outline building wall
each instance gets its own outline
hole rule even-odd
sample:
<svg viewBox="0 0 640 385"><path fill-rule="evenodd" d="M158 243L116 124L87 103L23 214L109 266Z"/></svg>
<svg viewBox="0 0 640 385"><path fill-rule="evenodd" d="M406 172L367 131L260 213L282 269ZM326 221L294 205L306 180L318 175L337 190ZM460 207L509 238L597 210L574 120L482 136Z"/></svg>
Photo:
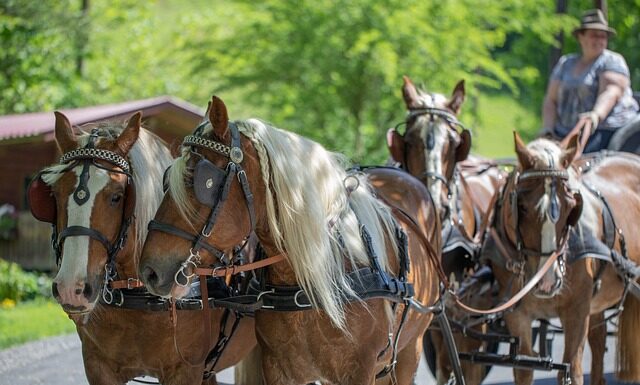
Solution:
<svg viewBox="0 0 640 385"><path fill-rule="evenodd" d="M7 203L11 204L19 210L27 210L26 199L26 188L29 180L39 171L44 167L54 163L58 157L56 147L54 142L42 142L42 138L35 141L9 144L9 143L0 144L0 177L2 182L0 184L0 205Z"/></svg>

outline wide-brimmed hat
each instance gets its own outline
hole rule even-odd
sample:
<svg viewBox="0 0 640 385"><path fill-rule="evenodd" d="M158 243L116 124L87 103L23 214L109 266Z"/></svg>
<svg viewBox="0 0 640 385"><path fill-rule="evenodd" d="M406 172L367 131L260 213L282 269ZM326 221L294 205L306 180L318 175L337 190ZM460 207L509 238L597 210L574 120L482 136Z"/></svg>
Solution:
<svg viewBox="0 0 640 385"><path fill-rule="evenodd" d="M572 32L575 37L579 32L590 29L603 31L607 32L610 37L616 34L616 31L608 26L608 23L604 15L600 9L595 9L585 11L581 18L581 25Z"/></svg>

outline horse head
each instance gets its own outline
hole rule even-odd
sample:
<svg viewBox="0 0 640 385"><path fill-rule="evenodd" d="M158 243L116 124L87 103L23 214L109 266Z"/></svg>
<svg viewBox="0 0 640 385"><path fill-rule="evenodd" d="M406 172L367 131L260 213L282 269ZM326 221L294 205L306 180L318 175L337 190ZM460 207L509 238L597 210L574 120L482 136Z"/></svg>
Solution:
<svg viewBox="0 0 640 385"><path fill-rule="evenodd" d="M180 298L188 293L188 287L197 265L222 266L229 264L230 252L233 247L243 243L255 229L254 199L258 200L264 195L260 193L260 167L256 151L250 141L242 139L237 125L229 121L226 106L220 99L214 96L208 107L207 119L195 129L194 133L184 139L180 155L165 173L165 188L167 192L150 226L150 232L144 246L140 263L140 275L151 292L160 296Z"/></svg>
<svg viewBox="0 0 640 385"><path fill-rule="evenodd" d="M61 113L55 112L55 139L62 156L59 163L43 170L30 185L28 194L31 210L36 219L53 224L53 244L59 266L59 271L53 281L52 289L54 296L68 314L76 319L91 312L103 291L105 283L114 276L118 254L132 255L137 237L135 223L131 226L136 210L136 192L133 175L134 167L130 153L140 134L141 113L133 114L126 127L106 123L89 126L90 132L75 134L68 119ZM128 265L125 270L131 273L135 272L135 267ZM127 237L135 239L125 243Z"/></svg>
<svg viewBox="0 0 640 385"><path fill-rule="evenodd" d="M444 95L425 92L416 88L409 78L405 76L402 90L403 96L408 112L406 120L406 130L403 136L394 129L390 130L388 134L388 145L393 158L403 166L409 173L422 179L428 187L433 197L437 207L443 207L443 203L449 193L449 184L452 179L456 163L467 158L471 144L471 137L469 131L462 126L457 117L465 97L464 81L462 79L455 87L451 97L447 99ZM458 132L458 126L463 129Z"/></svg>
<svg viewBox="0 0 640 385"><path fill-rule="evenodd" d="M501 206L506 235L516 247L520 261L525 275L528 279L541 268L554 253L562 253L568 239L570 228L576 224L580 216L582 208L582 199L577 186L576 174L571 165L576 155L578 147L578 136L571 138L565 148L555 142L542 138L525 145L517 133L514 133L515 147L519 164L511 176L503 196L508 203ZM562 287L565 268L562 254L542 278L533 293L542 298L548 298L557 294Z"/></svg>

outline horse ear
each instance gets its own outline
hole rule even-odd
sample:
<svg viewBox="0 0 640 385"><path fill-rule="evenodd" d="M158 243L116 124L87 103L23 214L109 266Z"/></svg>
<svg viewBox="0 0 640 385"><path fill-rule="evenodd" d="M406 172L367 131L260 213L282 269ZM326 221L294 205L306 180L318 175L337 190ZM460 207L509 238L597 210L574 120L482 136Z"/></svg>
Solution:
<svg viewBox="0 0 640 385"><path fill-rule="evenodd" d="M404 139L402 135L397 132L394 128L390 128L387 132L387 142L388 148L392 158L396 161L404 165L405 154L404 153L405 150L404 145Z"/></svg>
<svg viewBox="0 0 640 385"><path fill-rule="evenodd" d="M220 138L225 138L228 134L228 124L229 122L227 109L225 104L221 99L214 95L211 101L209 106L208 111L209 120L213 128L214 134Z"/></svg>
<svg viewBox="0 0 640 385"><path fill-rule="evenodd" d="M514 131L515 150L520 164L523 170L531 168L534 166L534 160L532 155L516 131Z"/></svg>
<svg viewBox="0 0 640 385"><path fill-rule="evenodd" d="M116 145L122 156L123 155L127 155L138 138L141 125L141 120L142 114L139 110L129 120L127 126L122 132L116 140Z"/></svg>
<svg viewBox="0 0 640 385"><path fill-rule="evenodd" d="M469 130L464 129L460 135L461 141L458 145L456 149L456 162L464 161L468 156L471 146L471 135Z"/></svg>
<svg viewBox="0 0 640 385"><path fill-rule="evenodd" d="M55 139L59 150L63 154L77 148L77 140L74 133L71 125L67 117L60 112L56 111L54 112L55 118Z"/></svg>
<svg viewBox="0 0 640 385"><path fill-rule="evenodd" d="M451 98L448 103L448 108L452 111L457 115L459 114L462 105L465 99L465 90L464 83L465 83L464 79L459 81L455 87Z"/></svg>
<svg viewBox="0 0 640 385"><path fill-rule="evenodd" d="M420 106L419 98L417 90L415 86L407 76L403 76L404 83L402 89L403 96L407 109L417 108L421 107Z"/></svg>
<svg viewBox="0 0 640 385"><path fill-rule="evenodd" d="M569 140L565 148L562 149L562 154L560 160L561 163L564 168L568 168L571 164L575 158L578 152L579 144L579 134L574 134Z"/></svg>

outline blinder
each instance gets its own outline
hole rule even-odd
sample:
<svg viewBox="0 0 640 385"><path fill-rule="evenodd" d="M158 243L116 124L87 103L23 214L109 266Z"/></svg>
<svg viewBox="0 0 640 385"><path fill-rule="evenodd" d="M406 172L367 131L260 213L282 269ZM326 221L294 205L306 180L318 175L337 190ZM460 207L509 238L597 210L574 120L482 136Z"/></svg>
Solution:
<svg viewBox="0 0 640 385"><path fill-rule="evenodd" d="M218 167L208 160L203 158L195 166L193 178L193 187L196 198L202 204L210 207L214 207L220 198L221 189L221 185L224 181L227 175L226 171Z"/></svg>
<svg viewBox="0 0 640 385"><path fill-rule="evenodd" d="M40 221L53 224L55 223L57 216L56 200L53 194L52 187L42 180L42 173L38 173L30 183L28 188L27 197L30 210L33 216ZM128 176L127 184L124 195L124 220L130 219L133 215L136 203L136 189L133 180Z"/></svg>
<svg viewBox="0 0 640 385"><path fill-rule="evenodd" d="M27 198L28 196L28 203L33 216L40 221L54 224L56 219L57 211L55 198L51 187L42 180L42 173L38 173L35 177L29 184Z"/></svg>

